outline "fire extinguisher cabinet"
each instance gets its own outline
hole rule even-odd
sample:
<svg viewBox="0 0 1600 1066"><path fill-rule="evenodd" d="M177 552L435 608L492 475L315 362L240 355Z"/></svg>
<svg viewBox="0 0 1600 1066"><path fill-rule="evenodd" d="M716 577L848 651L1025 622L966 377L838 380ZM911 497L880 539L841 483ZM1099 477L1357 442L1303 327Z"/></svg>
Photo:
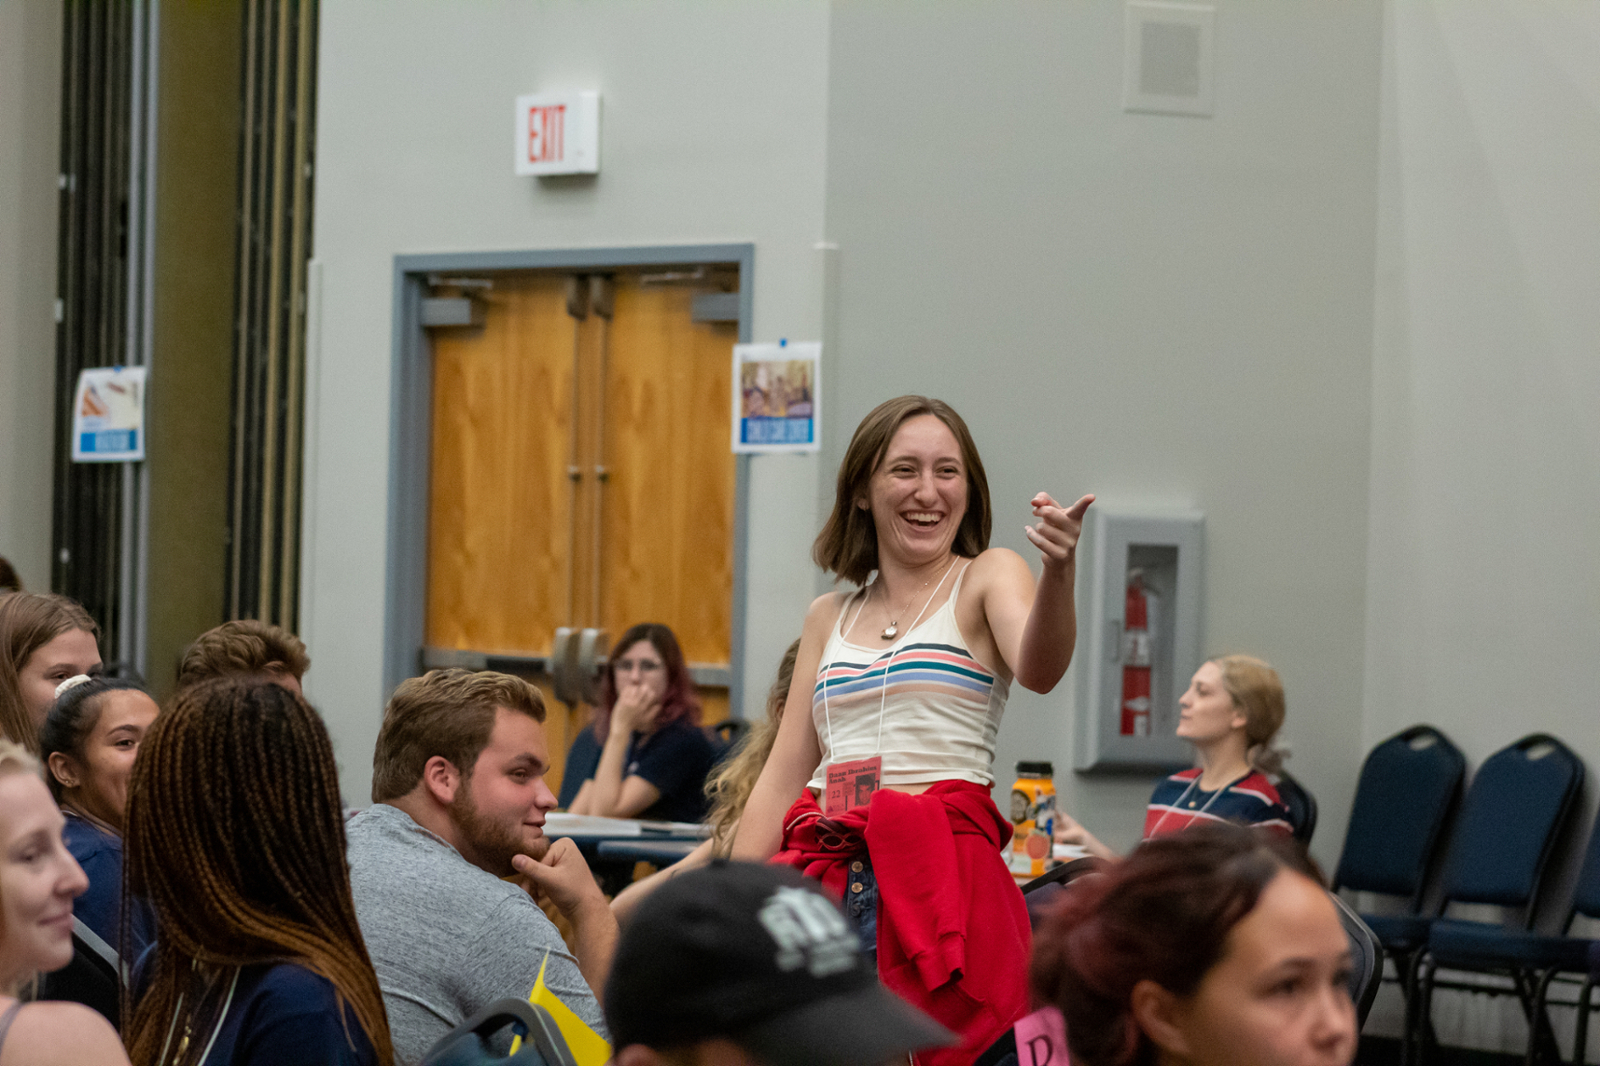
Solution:
<svg viewBox="0 0 1600 1066"><path fill-rule="evenodd" d="M1075 769L1087 773L1165 773L1193 765L1192 747L1175 736L1179 699L1201 661L1201 595L1203 514L1186 511L1121 510L1098 503L1090 510L1079 555L1078 607L1079 631L1074 660L1076 679L1076 726Z"/></svg>

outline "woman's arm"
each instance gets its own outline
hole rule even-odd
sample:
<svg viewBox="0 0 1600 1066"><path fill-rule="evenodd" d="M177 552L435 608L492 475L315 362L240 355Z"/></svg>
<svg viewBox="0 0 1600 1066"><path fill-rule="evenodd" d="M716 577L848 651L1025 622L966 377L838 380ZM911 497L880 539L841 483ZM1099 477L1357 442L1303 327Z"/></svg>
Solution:
<svg viewBox="0 0 1600 1066"><path fill-rule="evenodd" d="M997 649L1019 683L1034 692L1048 693L1060 680L1071 661L1076 637L1074 593L1076 549L1084 515L1095 497L1086 494L1069 508L1063 508L1047 494L1041 492L1031 501L1038 524L1024 528L1029 539L1043 553L1043 572L1036 586L1025 562L1011 552L996 553L983 589L983 610Z"/></svg>
<svg viewBox="0 0 1600 1066"><path fill-rule="evenodd" d="M654 784L637 775L624 775L628 746L634 731L649 716L652 706L640 683L627 684L618 695L612 710L609 730L592 783L588 814L623 818L632 817L646 810L660 798L662 792Z"/></svg>
<svg viewBox="0 0 1600 1066"><path fill-rule="evenodd" d="M567 809L568 813L583 815L593 815L593 778L583 782Z"/></svg>
<svg viewBox="0 0 1600 1066"><path fill-rule="evenodd" d="M681 873L707 865L715 855L715 839L708 838L681 860L629 885L610 902L611 912L619 923L626 923L641 901L667 881Z"/></svg>
<svg viewBox="0 0 1600 1066"><path fill-rule="evenodd" d="M783 836L782 817L811 778L822 758L812 716L812 698L823 648L839 609L840 595L831 592L815 600L808 611L783 718L771 753L741 814L731 854L734 859L764 862L778 852Z"/></svg>
<svg viewBox="0 0 1600 1066"><path fill-rule="evenodd" d="M1121 858L1116 852L1097 838L1077 821L1061 811L1057 811L1054 832L1053 842L1084 847L1091 855L1110 860Z"/></svg>

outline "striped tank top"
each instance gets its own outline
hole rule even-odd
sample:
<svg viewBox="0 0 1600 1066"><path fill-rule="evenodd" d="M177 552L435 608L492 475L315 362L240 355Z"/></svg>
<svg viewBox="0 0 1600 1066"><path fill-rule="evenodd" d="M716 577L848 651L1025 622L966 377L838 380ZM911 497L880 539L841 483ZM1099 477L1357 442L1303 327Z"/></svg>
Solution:
<svg viewBox="0 0 1600 1066"><path fill-rule="evenodd" d="M823 651L813 698L813 719L823 759L807 787L822 790L828 764L882 755L884 785L926 784L955 779L991 787L996 736L1009 692L1009 684L975 659L968 649L956 622L955 607L968 563L963 566L947 601L925 621L920 621L888 648L873 649L847 643L842 633L856 597L864 597L867 589L847 598Z"/></svg>

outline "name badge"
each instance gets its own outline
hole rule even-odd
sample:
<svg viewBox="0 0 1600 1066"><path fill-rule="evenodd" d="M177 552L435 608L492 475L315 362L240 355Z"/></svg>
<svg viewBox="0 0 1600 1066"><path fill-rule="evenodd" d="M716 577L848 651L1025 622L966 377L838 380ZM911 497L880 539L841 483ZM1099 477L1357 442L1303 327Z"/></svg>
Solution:
<svg viewBox="0 0 1600 1066"><path fill-rule="evenodd" d="M872 794L880 788L882 765L882 756L874 756L864 759L830 764L827 769L824 802L824 814L831 817L851 809L868 805Z"/></svg>

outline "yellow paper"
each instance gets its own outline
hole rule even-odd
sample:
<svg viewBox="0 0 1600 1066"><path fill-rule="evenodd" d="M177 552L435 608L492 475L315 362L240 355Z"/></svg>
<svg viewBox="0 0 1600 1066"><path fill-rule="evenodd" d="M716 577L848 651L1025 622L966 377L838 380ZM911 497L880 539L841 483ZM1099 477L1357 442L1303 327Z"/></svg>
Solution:
<svg viewBox="0 0 1600 1066"><path fill-rule="evenodd" d="M545 984L545 970L549 955L548 949L542 961L536 984L529 997L529 1002L548 1011L565 1040L578 1066L603 1066L611 1060L611 1046L569 1008ZM511 1051L514 1055L521 1046L521 1037L514 1040Z"/></svg>

